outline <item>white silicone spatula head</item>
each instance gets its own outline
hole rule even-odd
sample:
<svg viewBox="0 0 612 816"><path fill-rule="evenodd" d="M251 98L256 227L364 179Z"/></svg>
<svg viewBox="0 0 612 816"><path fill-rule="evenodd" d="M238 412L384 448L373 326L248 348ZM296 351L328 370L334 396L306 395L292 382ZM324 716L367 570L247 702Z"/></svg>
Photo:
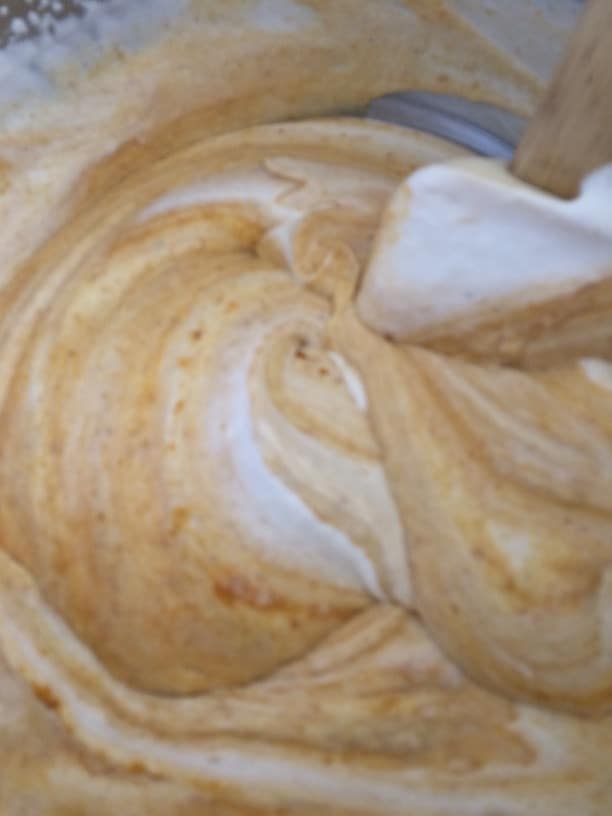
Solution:
<svg viewBox="0 0 612 816"><path fill-rule="evenodd" d="M483 159L426 167L404 181L389 204L358 298L359 315L372 328L402 341L424 343L446 350L505 361L549 360L552 348L558 353L612 353L612 320L607 321L608 328L585 318L580 299L586 291L590 310L598 293L612 302L612 164L589 176L580 197L568 201L588 171L612 161L612 94L603 92L612 86L612 1L591 0L571 41L564 60L534 120L528 128L509 171L502 166Z"/></svg>

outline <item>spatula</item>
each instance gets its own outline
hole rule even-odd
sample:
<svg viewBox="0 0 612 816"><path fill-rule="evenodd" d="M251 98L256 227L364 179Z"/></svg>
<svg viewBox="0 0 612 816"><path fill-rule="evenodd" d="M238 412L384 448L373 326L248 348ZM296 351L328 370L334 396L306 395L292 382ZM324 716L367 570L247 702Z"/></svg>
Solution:
<svg viewBox="0 0 612 816"><path fill-rule="evenodd" d="M425 167L406 179L389 204L358 299L359 313L372 328L399 339L456 348L516 360L543 329L572 334L571 303L577 293L612 282L612 166L594 171L612 161L612 0L590 0L583 12L562 61L536 114L525 130L508 170L500 163L478 160ZM599 347L612 346L612 324L607 332L599 328ZM583 331L579 345L589 346ZM545 306L554 302L553 313Z"/></svg>

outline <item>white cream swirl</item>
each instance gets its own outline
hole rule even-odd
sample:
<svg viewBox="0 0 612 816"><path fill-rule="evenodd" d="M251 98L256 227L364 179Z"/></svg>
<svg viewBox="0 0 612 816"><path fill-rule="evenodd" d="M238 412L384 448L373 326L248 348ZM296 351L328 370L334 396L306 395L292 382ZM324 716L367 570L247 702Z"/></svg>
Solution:
<svg viewBox="0 0 612 816"><path fill-rule="evenodd" d="M322 134L354 142L360 127L329 124L279 128L202 143L133 176L67 223L18 276L4 308L0 328L9 352L3 356L4 407L0 492L3 496L2 536L8 551L35 575L46 597L118 676L143 688L175 694L251 680L298 656L374 599L410 604L411 589L404 536L369 427L324 339L331 306L325 289L342 268L354 275L393 183L390 175L312 156ZM285 269L279 230L291 224L293 263Z"/></svg>

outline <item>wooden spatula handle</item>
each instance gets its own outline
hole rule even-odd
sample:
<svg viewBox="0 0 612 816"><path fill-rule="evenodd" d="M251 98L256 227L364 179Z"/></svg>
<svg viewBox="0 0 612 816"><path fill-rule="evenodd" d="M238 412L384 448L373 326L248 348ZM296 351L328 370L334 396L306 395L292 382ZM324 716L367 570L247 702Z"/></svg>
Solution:
<svg viewBox="0 0 612 816"><path fill-rule="evenodd" d="M576 195L583 177L597 167L612 161L612 0L589 0L572 35L564 57L543 100L520 143L511 166L514 175L533 185L564 198L570 198Z"/></svg>

